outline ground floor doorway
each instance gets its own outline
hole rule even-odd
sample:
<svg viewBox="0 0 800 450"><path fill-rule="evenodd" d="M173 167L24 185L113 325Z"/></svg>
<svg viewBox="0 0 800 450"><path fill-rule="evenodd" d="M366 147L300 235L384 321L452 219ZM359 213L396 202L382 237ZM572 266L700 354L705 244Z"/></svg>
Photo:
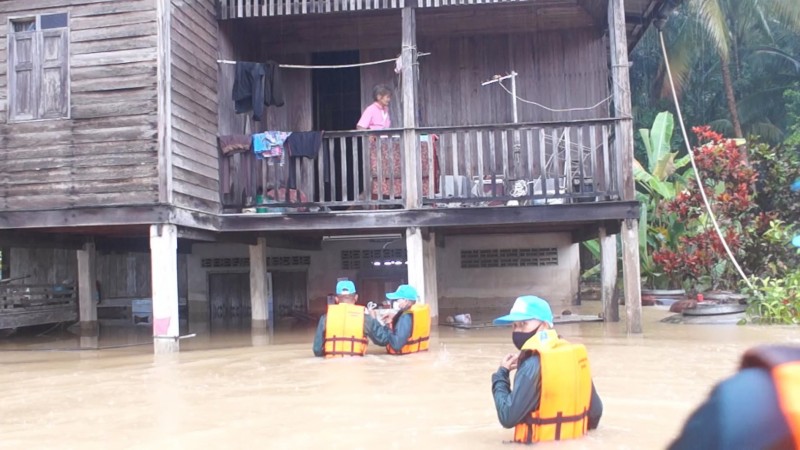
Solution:
<svg viewBox="0 0 800 450"><path fill-rule="evenodd" d="M212 331L240 329L250 325L251 318L250 285L249 272L241 272L239 273L210 273L208 277L210 316L210 326Z"/></svg>

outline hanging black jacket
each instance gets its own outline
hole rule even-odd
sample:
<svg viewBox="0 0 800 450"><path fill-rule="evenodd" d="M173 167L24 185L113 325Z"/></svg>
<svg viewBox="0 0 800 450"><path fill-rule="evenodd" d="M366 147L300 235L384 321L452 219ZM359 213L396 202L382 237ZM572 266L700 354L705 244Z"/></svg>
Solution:
<svg viewBox="0 0 800 450"><path fill-rule="evenodd" d="M265 94L264 90L266 75L266 68L264 64L248 62L237 62L236 65L232 96L237 114L253 111L253 120L260 122L264 112L265 100Z"/></svg>

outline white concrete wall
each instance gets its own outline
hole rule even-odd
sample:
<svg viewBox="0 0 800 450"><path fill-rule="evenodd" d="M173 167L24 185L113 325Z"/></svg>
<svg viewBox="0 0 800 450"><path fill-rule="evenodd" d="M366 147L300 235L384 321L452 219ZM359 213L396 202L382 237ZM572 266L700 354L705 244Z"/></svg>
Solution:
<svg viewBox="0 0 800 450"><path fill-rule="evenodd" d="M555 310L570 305L578 293L579 263L578 245L572 244L569 233L547 233L547 234L450 236L445 239L445 248L437 247L438 286L440 301L440 309L477 308L497 306L508 308L517 296L527 294L537 295L551 302ZM303 251L268 247L268 257L306 255L310 257L311 265L307 268L309 284L308 290L310 303L317 305L333 292L338 277L357 279L357 272L353 270L341 270L341 250L381 249L387 241L372 242L365 240L347 241L324 241L321 251ZM227 269L223 268L209 269L200 267L203 258L238 257L249 257L248 249L246 245L226 244L195 244L188 260L189 288L188 294L190 318L192 322L208 322L208 291L207 274L211 272L247 272L248 268ZM559 266L538 267L461 269L460 252L465 249L546 248L559 248ZM387 249L403 248L405 244L403 238L386 244ZM306 270L301 267L271 267L270 270Z"/></svg>
<svg viewBox="0 0 800 450"><path fill-rule="evenodd" d="M577 294L580 270L578 245L571 242L570 233L546 233L539 234L513 235L447 236L445 248L437 248L437 257L439 285L440 309L447 309L456 301L466 300L468 306L481 306L482 298L487 303L511 305L516 297L527 294L536 295L550 302L554 308L570 305ZM521 248L554 248L558 248L558 266L510 268L461 268L460 254L462 250ZM508 299L504 303L501 299Z"/></svg>

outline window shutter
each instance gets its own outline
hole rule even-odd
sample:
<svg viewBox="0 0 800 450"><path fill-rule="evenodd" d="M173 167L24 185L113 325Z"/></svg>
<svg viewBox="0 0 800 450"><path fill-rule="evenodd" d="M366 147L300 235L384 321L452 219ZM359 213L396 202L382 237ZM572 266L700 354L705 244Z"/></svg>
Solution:
<svg viewBox="0 0 800 450"><path fill-rule="evenodd" d="M66 29L46 30L40 32L41 38L40 42L41 48L41 92L39 100L39 119L66 117L68 110L68 34Z"/></svg>
<svg viewBox="0 0 800 450"><path fill-rule="evenodd" d="M38 106L38 76L38 41L36 32L17 32L9 35L9 92L10 120L30 120L36 118Z"/></svg>

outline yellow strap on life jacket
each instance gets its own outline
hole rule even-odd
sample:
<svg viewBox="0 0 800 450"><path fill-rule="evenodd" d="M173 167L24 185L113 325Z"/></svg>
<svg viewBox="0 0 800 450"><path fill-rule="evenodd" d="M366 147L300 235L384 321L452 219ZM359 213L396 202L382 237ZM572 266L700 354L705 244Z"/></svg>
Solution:
<svg viewBox="0 0 800 450"><path fill-rule="evenodd" d="M772 375L777 391L779 404L782 412L792 433L796 449L800 450L800 362L789 362L777 366L772 369Z"/></svg>
<svg viewBox="0 0 800 450"><path fill-rule="evenodd" d="M392 349L390 345L386 346L388 353L393 354L407 354L429 350L429 343L431 326L430 309L429 305L416 303L403 314L411 314L412 322L412 332L406 344L397 352Z"/></svg>
<svg viewBox="0 0 800 450"><path fill-rule="evenodd" d="M328 305L325 329L324 343L323 350L326 358L349 356L362 356L366 353L368 341L364 333L364 317L365 307L349 304Z"/></svg>
<svg viewBox="0 0 800 450"><path fill-rule="evenodd" d="M539 354L541 371L541 391L538 409L531 412L524 422L515 426L514 442L527 443L578 438L586 434L588 430L588 412L591 399L591 377L588 359L585 347L580 344L572 344L558 337L554 330L547 330L538 333L521 347L523 351L529 350Z"/></svg>

